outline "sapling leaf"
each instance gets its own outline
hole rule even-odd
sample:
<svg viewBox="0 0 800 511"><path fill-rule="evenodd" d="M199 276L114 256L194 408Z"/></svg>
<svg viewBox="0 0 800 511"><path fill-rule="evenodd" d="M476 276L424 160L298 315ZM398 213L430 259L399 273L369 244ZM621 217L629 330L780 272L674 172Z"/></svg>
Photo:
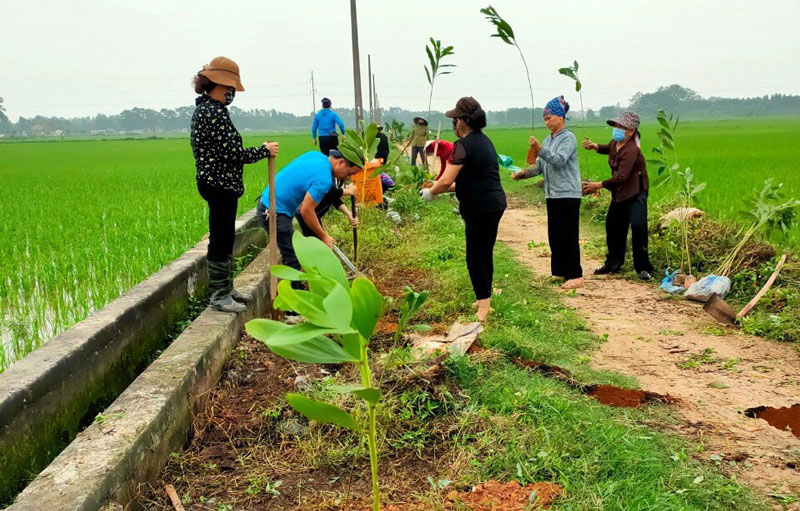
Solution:
<svg viewBox="0 0 800 511"><path fill-rule="evenodd" d="M284 344L299 343L315 337L330 334L347 334L352 333L352 329L341 329L320 327L309 323L301 323L299 324L290 326L287 328L279 330L271 335L266 341L277 344Z"/></svg>
<svg viewBox="0 0 800 511"><path fill-rule="evenodd" d="M284 265L273 265L270 269L271 273L278 278L291 281L304 281L309 279L309 276L305 273Z"/></svg>
<svg viewBox="0 0 800 511"><path fill-rule="evenodd" d="M293 236L292 241L297 257L301 265L306 271L315 270L321 275L336 281L344 287L348 289L349 283L345 271L341 264L329 247L316 237L305 237L299 232L295 232Z"/></svg>
<svg viewBox="0 0 800 511"><path fill-rule="evenodd" d="M336 322L324 308L322 297L313 293L307 291L294 289L289 280L281 280L277 286L278 293L281 297L283 305L281 310L291 310L303 316L311 323L320 327L333 328L339 328L342 326ZM345 326L349 326L349 322Z"/></svg>
<svg viewBox="0 0 800 511"><path fill-rule="evenodd" d="M577 72L579 68L579 65L577 60L575 60L574 63L574 71Z"/></svg>
<svg viewBox="0 0 800 511"><path fill-rule="evenodd" d="M296 410L308 419L324 423L330 423L338 425L354 431L359 431L359 427L355 420L350 414L335 406L324 402L316 401L299 394L290 393L286 395L288 403Z"/></svg>
<svg viewBox="0 0 800 511"><path fill-rule="evenodd" d="M350 393L370 403L375 404L380 400L381 394L380 390L372 387L363 387L358 385L346 384L340 385L331 385L329 388L335 392L343 394L344 393Z"/></svg>
<svg viewBox="0 0 800 511"><path fill-rule="evenodd" d="M318 336L299 342L293 342L287 343L268 340L265 343L274 353L284 358L306 363L336 364L343 363L353 363L358 362L358 358L342 348L339 344L328 338L322 336Z"/></svg>
<svg viewBox="0 0 800 511"><path fill-rule="evenodd" d="M431 74L428 69L426 65L424 68L426 73L427 80L430 85L432 85Z"/></svg>
<svg viewBox="0 0 800 511"><path fill-rule="evenodd" d="M580 92L582 85L580 81L578 80L576 80L575 89L576 87L576 92Z"/></svg>
<svg viewBox="0 0 800 511"><path fill-rule="evenodd" d="M337 328L343 329L349 328L352 320L353 306L347 289L341 286L334 286L330 293L322 301L322 305L330 323Z"/></svg>
<svg viewBox="0 0 800 511"><path fill-rule="evenodd" d="M349 138L358 146L365 146L364 141L360 134L357 131L353 130L346 130L346 134L348 138Z"/></svg>
<svg viewBox="0 0 800 511"><path fill-rule="evenodd" d="M409 330L419 332L424 332L429 331L431 330L431 326L427 324L415 324L417 325L412 325L407 329Z"/></svg>
<svg viewBox="0 0 800 511"><path fill-rule="evenodd" d="M265 341L277 332L290 327L290 325L277 321L265 319L254 319L245 323L245 331L254 338L261 341Z"/></svg>
<svg viewBox="0 0 800 511"><path fill-rule="evenodd" d="M350 290L350 299L353 305L352 318L352 325L365 339L369 339L372 335L382 313L384 303L383 298L377 290L372 282L365 278L359 277L353 281Z"/></svg>
<svg viewBox="0 0 800 511"><path fill-rule="evenodd" d="M356 333L352 333L341 336L341 341L343 348L356 359L360 361L362 356L361 345L364 341L360 334Z"/></svg>

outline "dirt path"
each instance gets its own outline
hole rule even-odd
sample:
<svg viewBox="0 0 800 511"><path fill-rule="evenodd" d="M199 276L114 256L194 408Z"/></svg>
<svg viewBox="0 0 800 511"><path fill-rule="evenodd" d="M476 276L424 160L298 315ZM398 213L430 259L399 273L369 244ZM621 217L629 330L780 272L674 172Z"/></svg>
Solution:
<svg viewBox="0 0 800 511"><path fill-rule="evenodd" d="M677 429L702 441L706 448L700 456L716 460L728 471L768 494L800 494L800 440L789 432L776 429L763 420L748 418L742 413L749 408L759 406L785 407L800 402L800 354L791 346L748 336L731 330L720 336L717 323L703 312L699 304L668 298L652 284L640 283L617 277L591 277L591 271L602 263L583 254L583 267L588 283L574 296L565 299L599 336L608 334L608 340L594 354L592 364L597 369L611 370L635 376L643 389L677 397L683 402L674 407L683 424ZM519 260L539 274L549 275L550 260L548 247L528 248L528 242L547 243L546 214L543 207L524 209L510 207L503 216L498 239L514 249ZM692 355L699 356L706 354L688 365L697 367L681 368Z"/></svg>

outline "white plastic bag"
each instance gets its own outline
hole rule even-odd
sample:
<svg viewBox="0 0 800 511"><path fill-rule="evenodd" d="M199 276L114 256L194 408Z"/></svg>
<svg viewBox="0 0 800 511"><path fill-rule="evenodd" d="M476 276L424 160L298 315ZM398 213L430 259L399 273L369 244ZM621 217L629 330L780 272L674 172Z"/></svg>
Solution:
<svg viewBox="0 0 800 511"><path fill-rule="evenodd" d="M708 275L694 283L688 288L685 294L686 298L704 303L710 298L712 294L717 294L723 298L729 293L731 286L731 280L724 276Z"/></svg>

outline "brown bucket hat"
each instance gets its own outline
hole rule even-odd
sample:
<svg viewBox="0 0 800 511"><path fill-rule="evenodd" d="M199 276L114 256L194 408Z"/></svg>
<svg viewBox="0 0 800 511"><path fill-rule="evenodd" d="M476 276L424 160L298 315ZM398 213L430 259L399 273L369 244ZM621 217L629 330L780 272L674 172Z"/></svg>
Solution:
<svg viewBox="0 0 800 511"><path fill-rule="evenodd" d="M481 107L478 101L473 97L462 97L457 102L455 108L450 110L445 113L445 116L449 118L457 118L470 117Z"/></svg>
<svg viewBox="0 0 800 511"><path fill-rule="evenodd" d="M210 63L203 66L203 70L199 73L215 83L227 86L233 87L238 91L243 91L245 90L241 82L238 65L232 60L226 57L220 56L212 59Z"/></svg>

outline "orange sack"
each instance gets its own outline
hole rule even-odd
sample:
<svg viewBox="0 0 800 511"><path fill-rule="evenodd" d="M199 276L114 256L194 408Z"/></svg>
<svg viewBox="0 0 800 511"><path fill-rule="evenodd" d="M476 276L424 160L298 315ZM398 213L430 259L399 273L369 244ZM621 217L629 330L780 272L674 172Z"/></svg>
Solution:
<svg viewBox="0 0 800 511"><path fill-rule="evenodd" d="M358 202L362 204L370 204L374 205L383 203L383 191L379 172L371 180L370 177L376 170L382 166L382 159L377 159L369 162L364 166L363 170L352 176L351 178L357 189L356 197Z"/></svg>

